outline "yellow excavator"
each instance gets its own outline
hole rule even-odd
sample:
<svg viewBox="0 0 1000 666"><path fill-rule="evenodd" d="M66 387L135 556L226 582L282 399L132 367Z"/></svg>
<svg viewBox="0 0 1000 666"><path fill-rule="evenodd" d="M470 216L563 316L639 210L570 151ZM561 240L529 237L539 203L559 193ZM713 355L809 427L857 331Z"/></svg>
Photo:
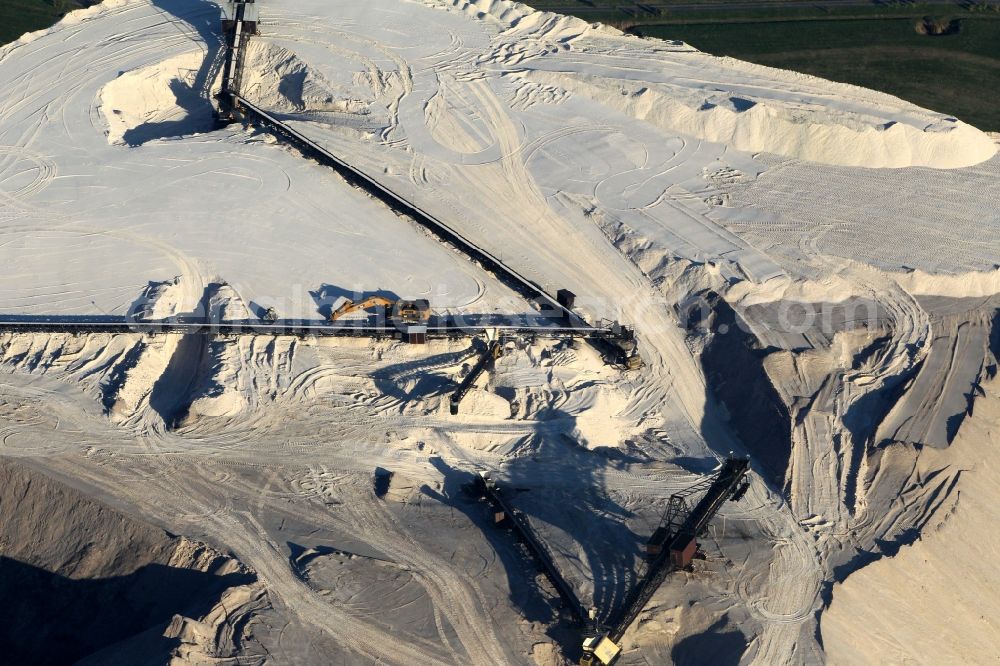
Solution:
<svg viewBox="0 0 1000 666"><path fill-rule="evenodd" d="M336 321L350 313L367 310L376 307L383 307L389 319L395 323L401 323L409 325L418 325L425 324L430 320L431 312L429 303L426 299L410 300L393 300L380 296L372 296L357 302L345 298L331 310L330 321Z"/></svg>

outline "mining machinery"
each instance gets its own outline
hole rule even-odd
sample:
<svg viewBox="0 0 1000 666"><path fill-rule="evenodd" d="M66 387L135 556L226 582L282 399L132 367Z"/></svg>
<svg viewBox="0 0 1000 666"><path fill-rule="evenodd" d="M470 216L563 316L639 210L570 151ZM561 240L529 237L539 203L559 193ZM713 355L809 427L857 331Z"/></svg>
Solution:
<svg viewBox="0 0 1000 666"><path fill-rule="evenodd" d="M238 116L242 76L246 51L246 42L250 36L258 34L258 11L254 0L228 0L223 7L222 30L226 46L221 88L217 97L219 104L218 119L223 122L234 122Z"/></svg>
<svg viewBox="0 0 1000 666"><path fill-rule="evenodd" d="M502 343L495 331L491 334L487 332L487 341L480 353L477 361L470 370L450 397L450 412L453 416L458 414L461 401L483 373L494 368L496 361L502 355L503 349Z"/></svg>
<svg viewBox="0 0 1000 666"><path fill-rule="evenodd" d="M476 492L490 503L494 523L511 529L530 556L535 559L561 599L563 609L568 611L576 625L587 627L582 646L581 666L611 666L621 654L621 639L669 574L680 569L689 568L697 550L697 540L726 500L739 501L748 490L749 459L730 455L711 476L672 496L657 528L646 545L647 558L636 585L629 591L623 604L606 625L599 622L597 609L586 610L567 581L560 572L551 553L533 529L528 518L513 506L510 497L486 471L476 476Z"/></svg>
<svg viewBox="0 0 1000 666"><path fill-rule="evenodd" d="M647 560L636 585L629 593L621 610L606 629L595 628L584 640L580 666L608 666L616 661L621 651L620 642L626 631L649 602L655 592L670 573L689 567L697 551L697 539L726 500L739 501L748 490L749 482L746 478L749 467L749 459L730 456L722 464L713 477L706 479L679 493L672 495L660 523L647 544Z"/></svg>
<svg viewBox="0 0 1000 666"><path fill-rule="evenodd" d="M643 360L638 351L638 343L633 329L616 321L607 325L608 334L604 341L608 351L605 358L609 363L620 366L626 370L635 370L643 367Z"/></svg>
<svg viewBox="0 0 1000 666"><path fill-rule="evenodd" d="M623 370L636 370L643 366L643 360L638 351L638 342L633 329L616 321L601 320L598 325L604 328L607 333L594 341L608 364L620 366ZM572 324L586 321L574 311L576 298L576 294L564 288L557 291L556 305L561 309L561 317L567 323Z"/></svg>
<svg viewBox="0 0 1000 666"><path fill-rule="evenodd" d="M219 107L216 117L223 123L241 121L262 127L304 154L337 171L350 183L359 187L397 212L423 227L441 241L458 250L514 291L535 304L559 327L561 335L584 338L602 353L606 361L627 370L639 369L643 364L633 329L616 323L592 325L574 311L576 295L567 289L559 289L554 298L541 286L525 277L488 251L463 236L453 227L407 200L382 183L243 96L242 81L247 45L251 36L259 33L259 3L254 0L222 0L223 67L221 92L217 96ZM429 308L420 306L421 301L411 301L416 308L407 308L402 301L391 322L411 342L422 343L431 335L441 335L445 328L458 328L447 323L432 330L428 330ZM365 327L325 327L317 334L330 335L356 334ZM380 327L375 332L381 336L384 332Z"/></svg>
<svg viewBox="0 0 1000 666"><path fill-rule="evenodd" d="M356 302L348 298L341 298L331 312L329 321L336 321L351 313L378 307L383 308L387 318L394 323L409 325L426 325L431 315L431 309L428 301L424 299L412 300L394 300L380 296L372 296Z"/></svg>

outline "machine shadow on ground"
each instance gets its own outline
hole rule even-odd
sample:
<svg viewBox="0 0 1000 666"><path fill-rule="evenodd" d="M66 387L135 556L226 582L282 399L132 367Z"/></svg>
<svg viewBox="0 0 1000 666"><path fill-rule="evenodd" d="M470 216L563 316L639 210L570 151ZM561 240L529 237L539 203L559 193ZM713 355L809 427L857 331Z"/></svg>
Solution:
<svg viewBox="0 0 1000 666"><path fill-rule="evenodd" d="M628 463L640 463L641 459L610 449L608 455L576 445L568 434L575 428L575 417L560 410L551 409L539 414L540 428L533 440L532 454L516 458L504 470L510 487L518 491L512 502L535 523L543 525L550 534L565 533L578 550L578 554L560 547L563 556L573 558L580 557L582 570L589 571L593 586L593 600L581 599L585 607L597 607L599 618L606 619L618 611L636 576L637 559L648 535L636 534L626 523L634 514L614 500L604 481L603 471ZM553 420L565 422L559 433L544 430L544 422Z"/></svg>
<svg viewBox="0 0 1000 666"><path fill-rule="evenodd" d="M457 386L456 379L444 370L473 358L481 349L482 343L473 338L472 344L464 349L432 355L378 369L371 374L378 390L383 394L404 401L416 398L425 399L440 396L454 390Z"/></svg>
<svg viewBox="0 0 1000 666"><path fill-rule="evenodd" d="M444 476L442 490L439 494L425 485L421 491L429 497L464 514L481 532L496 554L506 574L512 604L526 621L546 625L546 634L565 651L578 649L579 631L568 612L560 608L560 601L553 591L541 588L537 582L542 575L532 560L519 548L516 538L505 529L494 524L488 505L477 497L474 489L476 474L452 467L438 457L431 459L431 463Z"/></svg>
<svg viewBox="0 0 1000 666"><path fill-rule="evenodd" d="M324 283L318 288L309 292L316 305L317 310L324 320L329 319L333 311L333 304L342 298L350 299L356 302L360 302L371 297L381 297L393 301L399 301L400 297L394 292L388 290L362 291L350 290L334 285Z"/></svg>
<svg viewBox="0 0 1000 666"><path fill-rule="evenodd" d="M747 647L746 637L740 631L732 629L726 630L727 625L724 618L702 633L687 636L676 643L671 650L671 658L675 666L701 666L706 663L715 666L738 666Z"/></svg>
<svg viewBox="0 0 1000 666"><path fill-rule="evenodd" d="M539 431L529 439L530 453L517 458L504 469L501 483L512 504L530 520L533 528L556 558L556 565L574 588L581 575L589 576L593 583L593 597L579 599L583 608L596 607L602 620L608 619L620 609L630 588L635 582L643 545L648 536L634 532L627 524L634 514L613 499L603 480L602 472L610 466L642 462L639 458L615 450L607 456L572 444L565 433L572 431L575 418L559 410L549 410L539 415ZM459 509L481 528L506 569L512 602L528 620L550 623L548 634L570 658L579 655L583 627L574 621L568 609L564 609L557 623L552 623L562 602L546 583L544 593L537 583L543 578L536 563L518 544L515 533L491 523L489 507L468 492L475 480L474 474L453 468L436 458L433 465L446 477L442 496L425 491L436 499ZM545 426L554 422L560 423L559 432L550 432ZM578 559L581 572L567 566Z"/></svg>

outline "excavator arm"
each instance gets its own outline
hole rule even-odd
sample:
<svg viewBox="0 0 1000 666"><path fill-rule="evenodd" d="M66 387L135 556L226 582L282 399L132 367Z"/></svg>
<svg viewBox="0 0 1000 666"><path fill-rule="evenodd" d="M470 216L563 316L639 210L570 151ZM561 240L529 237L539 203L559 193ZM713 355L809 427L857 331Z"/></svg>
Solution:
<svg viewBox="0 0 1000 666"><path fill-rule="evenodd" d="M388 307L392 307L395 302L389 299L379 296L373 296L358 302L347 299L338 307L331 311L330 320L335 321L353 312L362 311L377 306Z"/></svg>

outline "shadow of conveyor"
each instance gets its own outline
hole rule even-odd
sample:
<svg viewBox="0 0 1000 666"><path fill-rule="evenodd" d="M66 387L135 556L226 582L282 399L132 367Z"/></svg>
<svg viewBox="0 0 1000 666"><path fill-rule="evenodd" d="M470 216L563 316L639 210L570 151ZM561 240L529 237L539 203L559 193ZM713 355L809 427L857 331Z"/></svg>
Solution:
<svg viewBox="0 0 1000 666"><path fill-rule="evenodd" d="M137 147L154 140L186 136L216 130L215 111L211 91L214 82L221 70L223 46L220 27L221 15L219 5L209 0L153 0L153 5L173 18L183 22L195 31L205 47L205 56L191 85L177 79L169 83L177 105L185 112L185 117L174 120L143 123L125 132L122 139L130 146Z"/></svg>
<svg viewBox="0 0 1000 666"><path fill-rule="evenodd" d="M438 457L431 458L431 464L445 477L440 494L424 485L422 492L429 497L464 514L482 533L496 554L504 568L510 593L510 601L526 620L547 625L546 634L565 651L576 648L580 634L579 627L575 627L568 614L561 612L558 596L544 594L535 581L541 575L532 561L526 558L506 530L494 524L487 504L480 499L475 488L476 475L450 466Z"/></svg>
<svg viewBox="0 0 1000 666"><path fill-rule="evenodd" d="M588 574L593 583L593 598L580 598L584 607L596 607L600 621L606 621L618 611L636 578L639 560L647 535L636 534L626 523L633 514L613 499L605 482L604 473L609 468L642 461L616 449L591 450L575 445L569 434L575 429L575 417L555 408L539 413L539 427L533 438L531 455L515 458L504 470L509 487L518 491L513 504L549 535L564 533L571 541L560 541L557 557L565 558L564 567L579 559L580 574L574 577L569 570L562 572L571 579ZM544 428L544 423L558 420L566 425L556 431ZM548 543L550 550L556 551L556 544Z"/></svg>
<svg viewBox="0 0 1000 666"><path fill-rule="evenodd" d="M379 369L372 373L373 380L381 393L404 401L413 399L424 400L453 391L457 386L455 378L449 369L475 357L485 345L477 339L473 339L472 345L463 349L436 354L409 361L399 363Z"/></svg>
<svg viewBox="0 0 1000 666"><path fill-rule="evenodd" d="M639 461L616 450L607 456L568 444L564 434L541 430L533 437L534 455L516 459L503 471L507 479L501 483L516 508L523 513L557 559L556 564L571 586L580 579L572 565L577 558L584 575L589 571L594 587L593 598L579 598L583 608L596 607L603 622L616 614L635 580L639 554L647 536L634 533L626 523L631 513L609 497L601 472L610 465ZM560 599L551 593L542 594L536 580L541 575L534 564L517 546L517 541L505 530L494 525L488 508L473 490L475 474L452 468L439 458L432 463L444 475L445 485L441 496L425 488L424 493L461 511L484 533L505 568L513 603L528 620L548 624L547 633L570 659L579 655L582 630L568 613L559 613ZM567 423L566 431L571 431L574 418L558 409L542 415L543 423L556 419ZM547 537L559 532L569 535L571 541L562 540L558 549Z"/></svg>
<svg viewBox="0 0 1000 666"><path fill-rule="evenodd" d="M674 666L701 666L705 664L711 664L715 666L738 666L748 645L746 637L742 632L728 625L727 621L724 617L702 633L690 635L677 642L670 653Z"/></svg>

